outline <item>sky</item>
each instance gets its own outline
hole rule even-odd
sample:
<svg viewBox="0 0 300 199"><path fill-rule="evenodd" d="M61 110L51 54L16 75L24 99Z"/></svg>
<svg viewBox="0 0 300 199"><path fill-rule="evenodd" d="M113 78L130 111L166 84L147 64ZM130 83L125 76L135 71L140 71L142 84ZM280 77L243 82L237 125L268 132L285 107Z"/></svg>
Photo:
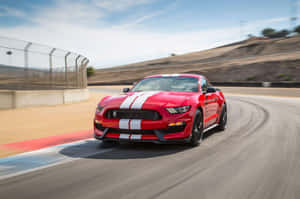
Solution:
<svg viewBox="0 0 300 199"><path fill-rule="evenodd" d="M0 36L15 38L34 42L69 50L83 55L89 58L91 65L97 68L110 67L170 56L171 53L182 54L211 48L237 41L246 38L248 34L259 35L261 30L266 27L270 27L278 29L290 29L291 0L172 0L0 0Z"/></svg>

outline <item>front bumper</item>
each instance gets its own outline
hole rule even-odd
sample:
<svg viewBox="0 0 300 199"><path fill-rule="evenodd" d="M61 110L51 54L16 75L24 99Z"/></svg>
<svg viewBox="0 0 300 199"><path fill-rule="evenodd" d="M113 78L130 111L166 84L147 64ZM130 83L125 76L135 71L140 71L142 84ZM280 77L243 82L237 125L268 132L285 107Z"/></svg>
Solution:
<svg viewBox="0 0 300 199"><path fill-rule="evenodd" d="M166 143L171 143L184 142L189 141L191 133L192 127L192 118L186 116L185 118L181 117L180 119L176 118L171 120L151 121L147 121L145 120L141 122L141 129L137 130L127 129L120 129L118 125L119 121L113 120L104 120L100 121L98 119L96 124L94 121L94 136L96 139L103 140L126 141L135 142L143 142ZM171 122L177 122L180 121L184 123L184 125L180 126L169 127L168 124Z"/></svg>
<svg viewBox="0 0 300 199"><path fill-rule="evenodd" d="M185 125L181 126L174 127L170 127L166 129L158 129L136 130L128 130L112 128L105 127L98 123L94 123L94 136L96 139L103 140L125 141L138 142L145 142L166 143L170 143L182 141L183 142L188 141L190 136L186 133L186 129L189 129L188 125L185 122Z"/></svg>
<svg viewBox="0 0 300 199"><path fill-rule="evenodd" d="M143 142L166 143L172 143L185 142L189 141L192 130L193 116L193 111L188 112L180 114L170 114L166 111L160 111L160 115L162 116L160 120L140 120L138 126L134 125L129 121L129 125L125 125L125 129L124 130L120 119L109 119L104 117L104 114L96 113L94 123L94 138L101 140L126 141L133 142ZM170 123L176 123L180 122L184 123L184 126L169 127Z"/></svg>
<svg viewBox="0 0 300 199"><path fill-rule="evenodd" d="M131 142L148 143L165 144L174 144L183 143L187 143L189 142L191 138L190 137L186 138L178 139L162 139L164 140L156 139L133 139L135 140L129 139L125 139L115 138L107 137L101 138L103 137L96 135L98 134L94 134L94 138L100 140L115 141L120 142L124 141L125 142Z"/></svg>

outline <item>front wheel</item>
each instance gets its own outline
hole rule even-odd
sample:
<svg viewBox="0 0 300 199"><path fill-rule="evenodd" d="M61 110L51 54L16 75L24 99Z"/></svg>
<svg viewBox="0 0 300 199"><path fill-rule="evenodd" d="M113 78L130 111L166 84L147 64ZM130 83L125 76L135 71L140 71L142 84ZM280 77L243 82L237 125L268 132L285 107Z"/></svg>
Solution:
<svg viewBox="0 0 300 199"><path fill-rule="evenodd" d="M224 131L226 129L227 121L227 108L225 102L222 107L222 111L220 117L218 129L221 131Z"/></svg>
<svg viewBox="0 0 300 199"><path fill-rule="evenodd" d="M194 146L198 146L201 142L203 137L203 119L202 112L200 110L196 110L195 117L194 115L194 120L192 132L191 139L189 144L194 147Z"/></svg>

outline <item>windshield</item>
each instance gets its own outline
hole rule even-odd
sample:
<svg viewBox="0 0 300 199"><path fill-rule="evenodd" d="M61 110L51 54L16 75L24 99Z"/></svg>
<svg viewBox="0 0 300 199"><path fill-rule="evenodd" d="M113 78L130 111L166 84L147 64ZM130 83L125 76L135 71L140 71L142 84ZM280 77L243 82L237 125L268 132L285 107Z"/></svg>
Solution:
<svg viewBox="0 0 300 199"><path fill-rule="evenodd" d="M147 78L140 81L140 82L131 90L136 92L141 91L174 91L193 92L197 92L199 91L198 86L198 79L193 77L188 77L178 76L176 77L159 77Z"/></svg>

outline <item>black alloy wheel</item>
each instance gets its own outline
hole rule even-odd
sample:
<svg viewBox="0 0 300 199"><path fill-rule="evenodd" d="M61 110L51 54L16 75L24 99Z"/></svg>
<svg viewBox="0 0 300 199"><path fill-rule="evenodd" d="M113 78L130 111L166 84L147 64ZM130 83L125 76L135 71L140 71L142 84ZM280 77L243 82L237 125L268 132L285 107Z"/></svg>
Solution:
<svg viewBox="0 0 300 199"><path fill-rule="evenodd" d="M194 147L194 146L198 146L201 142L203 137L203 119L202 112L200 110L196 110L196 112L194 118L193 128L192 130L191 139L189 144Z"/></svg>
<svg viewBox="0 0 300 199"><path fill-rule="evenodd" d="M221 114L218 128L220 131L224 131L226 129L227 123L227 108L225 102L222 107L222 110Z"/></svg>

